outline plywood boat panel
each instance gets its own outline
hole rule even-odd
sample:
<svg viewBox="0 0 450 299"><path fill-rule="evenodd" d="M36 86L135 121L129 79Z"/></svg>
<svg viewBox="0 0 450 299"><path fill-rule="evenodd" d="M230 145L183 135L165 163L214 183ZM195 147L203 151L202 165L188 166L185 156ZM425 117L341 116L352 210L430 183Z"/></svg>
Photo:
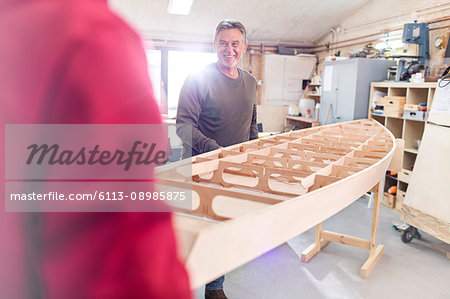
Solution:
<svg viewBox="0 0 450 299"><path fill-rule="evenodd" d="M356 186L374 185L382 178L383 174L377 176L367 172L339 184L332 184L305 195L300 198L283 202L228 221L220 224L200 234L197 241L197 247L192 249L192 253L186 263L188 269L196 269L190 275L194 286L198 287L214 278L233 270L237 267L280 245L290 239L324 221L356 200L366 191L359 190ZM338 192L343 188L347 192ZM387 167L387 163L379 167ZM331 197L334 201L330 202Z"/></svg>

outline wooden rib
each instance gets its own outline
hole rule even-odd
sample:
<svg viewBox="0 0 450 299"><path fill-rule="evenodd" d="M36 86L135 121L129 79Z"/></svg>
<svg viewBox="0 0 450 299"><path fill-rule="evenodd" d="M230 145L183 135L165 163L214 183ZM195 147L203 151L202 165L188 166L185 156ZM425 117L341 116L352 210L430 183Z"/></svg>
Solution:
<svg viewBox="0 0 450 299"><path fill-rule="evenodd" d="M291 137L300 138L308 136L312 134L314 134L320 131L320 129L318 128L309 128L311 129L295 131L287 133L287 136Z"/></svg>
<svg viewBox="0 0 450 299"><path fill-rule="evenodd" d="M390 151L390 147L386 146L387 145L381 146L371 146L367 145L362 147L362 151L371 152L380 152L385 154Z"/></svg>
<svg viewBox="0 0 450 299"><path fill-rule="evenodd" d="M274 139L281 142L285 142L292 141L298 139L298 137L284 136L277 135Z"/></svg>
<svg viewBox="0 0 450 299"><path fill-rule="evenodd" d="M318 151L320 150L320 146L318 145L309 144L301 143L289 143L288 146L288 150L292 150L297 151L295 150L306 151L304 150L311 151Z"/></svg>
<svg viewBox="0 0 450 299"><path fill-rule="evenodd" d="M193 162L193 164L196 164L204 162L210 161L214 160L211 158L201 157L197 157Z"/></svg>
<svg viewBox="0 0 450 299"><path fill-rule="evenodd" d="M220 184L225 187L237 186L258 188L259 182L264 173L264 167L260 166L254 166L237 163L226 161L220 161L218 170L215 173L218 177ZM235 170L234 174L240 174L250 175L256 178L258 178L258 182L256 186L251 186L243 184L234 184L226 182L223 176L224 171L228 168L239 169Z"/></svg>
<svg viewBox="0 0 450 299"><path fill-rule="evenodd" d="M270 156L259 155L257 154L252 153L248 155L247 159L248 160L244 162L244 164L253 165L260 165L272 167L278 167L277 163L276 162L280 164L281 167L287 167L288 165L288 161L289 159ZM255 160L262 160L263 162L261 163L255 162Z"/></svg>
<svg viewBox="0 0 450 299"><path fill-rule="evenodd" d="M315 139L332 141L330 142L335 143L343 143L349 146L352 145L360 145L360 142L352 141L354 142L349 142L348 139L344 138L340 136L336 136L332 134L328 134L326 135L313 135L312 137L313 141Z"/></svg>
<svg viewBox="0 0 450 299"><path fill-rule="evenodd" d="M343 148L349 148L353 149L359 146L360 146L361 143L359 142L345 142L341 139L340 141L332 141L331 145L332 147Z"/></svg>
<svg viewBox="0 0 450 299"><path fill-rule="evenodd" d="M386 143L387 142L385 142L369 141L368 144L370 146L376 146L374 147L379 146L392 146L392 141L388 140L390 141Z"/></svg>
<svg viewBox="0 0 450 299"><path fill-rule="evenodd" d="M314 171L310 168L312 167L315 167L320 169L328 166L330 164L320 162L316 162L300 160L287 159L288 161L288 169L294 170L298 169L299 170ZM296 166L299 166L299 168L296 168Z"/></svg>
<svg viewBox="0 0 450 299"><path fill-rule="evenodd" d="M342 158L343 156L332 154L328 154L316 153L306 152L305 155L307 160L312 161L326 163L323 161L336 161Z"/></svg>
<svg viewBox="0 0 450 299"><path fill-rule="evenodd" d="M242 153L235 151L222 149L218 157L221 158L223 158L229 156L233 156L241 154Z"/></svg>
<svg viewBox="0 0 450 299"><path fill-rule="evenodd" d="M305 152L297 151L291 151L286 149L276 148L271 148L270 151L270 155L273 156L277 155L278 154L282 154L280 155L284 158L292 159L296 159L293 157L297 157L297 159L306 159L306 157Z"/></svg>
<svg viewBox="0 0 450 299"><path fill-rule="evenodd" d="M323 168L329 165L329 164L317 162L312 162L303 160L299 160L284 158L269 156L265 156L252 153L248 155L248 160L244 164L258 165L263 166L275 168L281 167L274 162L278 162L280 165L288 170L296 171L300 171L313 172L312 167L319 168ZM255 160L261 161L263 162L255 162Z"/></svg>
<svg viewBox="0 0 450 299"><path fill-rule="evenodd" d="M245 165L221 160L218 171L214 173L218 178L218 182L225 187L236 187L251 188L273 194L289 196L294 196L302 193L306 190L302 185L300 180L293 178L302 176L304 177L310 174L311 172L292 171L281 169L266 167ZM270 179L274 179L273 174L279 174L281 179L285 179L290 183L296 183L300 189L297 193L291 192L284 192L276 190L270 187L269 182ZM257 183L253 186L249 184L244 184L245 180L244 178L239 179L241 183L232 183L224 178L225 168L236 168L241 170L234 172L235 175L243 174L247 175L254 174L257 179Z"/></svg>
<svg viewBox="0 0 450 299"><path fill-rule="evenodd" d="M355 157L366 158L378 159L383 157L387 154L384 152L385 153L380 153L371 151L367 151L357 150L359 151L355 151L354 154Z"/></svg>
<svg viewBox="0 0 450 299"><path fill-rule="evenodd" d="M226 189L221 188L216 186L199 184L200 183L187 183L176 181L167 181L163 184L185 188L192 188L199 196L200 204L195 210L191 210L180 208L174 208L175 211L198 216L207 217L219 221L224 221L230 218L218 215L213 208L213 201L215 197L220 196L231 197L239 199L272 205L284 201L285 199L279 197L269 196L262 194L256 194L248 192L248 190L243 191Z"/></svg>
<svg viewBox="0 0 450 299"><path fill-rule="evenodd" d="M310 192L318 189L333 183L342 179L338 177L327 176L319 175L315 175L315 177L314 184L308 188L308 192Z"/></svg>
<svg viewBox="0 0 450 299"><path fill-rule="evenodd" d="M303 142L301 143L306 144L308 144L318 146L331 146L331 141L325 140L320 140L308 139L306 138L302 140Z"/></svg>
<svg viewBox="0 0 450 299"><path fill-rule="evenodd" d="M240 152L244 152L257 150L263 148L262 146L258 146L257 144L242 144L240 147Z"/></svg>
<svg viewBox="0 0 450 299"><path fill-rule="evenodd" d="M345 157L344 161L344 165L359 167L367 167L377 162L379 160L370 158L351 157Z"/></svg>
<svg viewBox="0 0 450 299"><path fill-rule="evenodd" d="M364 169L365 168L359 167L346 166L338 165L333 165L332 168L331 175L335 177L338 177L343 178L358 172Z"/></svg>
<svg viewBox="0 0 450 299"><path fill-rule="evenodd" d="M310 151L315 152L328 153L340 155L345 154L355 148L346 147L342 147L334 146L332 142L331 141L329 145L325 146L320 144L303 144L290 143L288 144L288 148L289 150L298 151Z"/></svg>
<svg viewBox="0 0 450 299"><path fill-rule="evenodd" d="M292 170L283 169L277 168L265 167L264 170L264 174L268 176L269 177L273 177L273 174L277 174L281 175L282 178L285 178L294 181L299 181L292 178L295 177L305 177L313 173L312 171Z"/></svg>

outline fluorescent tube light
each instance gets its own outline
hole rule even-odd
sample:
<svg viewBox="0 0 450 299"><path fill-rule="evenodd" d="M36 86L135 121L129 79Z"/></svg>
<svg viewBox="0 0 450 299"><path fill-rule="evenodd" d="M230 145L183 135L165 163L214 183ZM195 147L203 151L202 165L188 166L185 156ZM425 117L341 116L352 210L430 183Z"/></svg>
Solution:
<svg viewBox="0 0 450 299"><path fill-rule="evenodd" d="M193 0L170 0L168 8L168 12L169 14L188 15L193 2Z"/></svg>

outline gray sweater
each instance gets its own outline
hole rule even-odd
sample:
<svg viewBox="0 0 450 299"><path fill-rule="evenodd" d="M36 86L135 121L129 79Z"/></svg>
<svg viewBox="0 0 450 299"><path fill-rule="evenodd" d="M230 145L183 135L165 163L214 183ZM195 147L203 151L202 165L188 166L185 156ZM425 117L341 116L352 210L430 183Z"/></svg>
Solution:
<svg viewBox="0 0 450 299"><path fill-rule="evenodd" d="M258 138L256 119L256 79L246 71L239 69L239 78L235 79L228 78L219 71L214 63L204 68L201 72L190 75L186 80L180 92L177 115L177 134L183 142L183 159L192 156L214 150L221 146L225 147L231 145Z"/></svg>

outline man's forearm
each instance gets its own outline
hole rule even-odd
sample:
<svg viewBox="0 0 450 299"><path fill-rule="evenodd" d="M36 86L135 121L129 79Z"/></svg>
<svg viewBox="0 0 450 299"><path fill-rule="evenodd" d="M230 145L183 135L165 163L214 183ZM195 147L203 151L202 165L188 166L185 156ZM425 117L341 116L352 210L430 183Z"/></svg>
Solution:
<svg viewBox="0 0 450 299"><path fill-rule="evenodd" d="M219 148L219 146L216 141L212 139L207 137L199 130L193 125L187 124L182 123L182 124L177 123L177 134L183 142L192 148L196 151L200 153L208 152Z"/></svg>

